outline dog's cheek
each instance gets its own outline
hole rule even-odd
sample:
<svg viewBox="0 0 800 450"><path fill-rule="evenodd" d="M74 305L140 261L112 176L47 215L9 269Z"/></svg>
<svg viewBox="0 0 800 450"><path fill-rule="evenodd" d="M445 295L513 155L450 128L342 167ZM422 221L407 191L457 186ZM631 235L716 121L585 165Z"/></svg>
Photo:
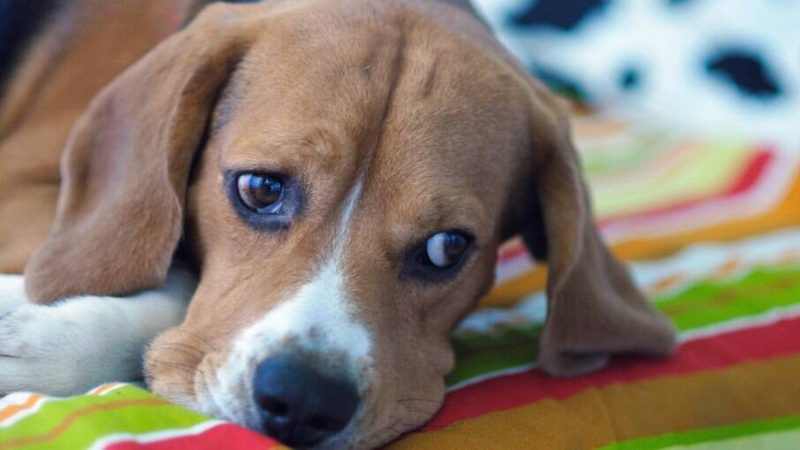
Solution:
<svg viewBox="0 0 800 450"><path fill-rule="evenodd" d="M376 411L387 421L383 426L398 429L397 423L402 423L405 432L423 425L432 418L441 406L446 392L445 378L454 365L454 356L447 337L439 337L407 336L400 339L407 344L396 347L395 360L382 363L377 367L390 368L379 375L381 382L380 400L375 403Z"/></svg>

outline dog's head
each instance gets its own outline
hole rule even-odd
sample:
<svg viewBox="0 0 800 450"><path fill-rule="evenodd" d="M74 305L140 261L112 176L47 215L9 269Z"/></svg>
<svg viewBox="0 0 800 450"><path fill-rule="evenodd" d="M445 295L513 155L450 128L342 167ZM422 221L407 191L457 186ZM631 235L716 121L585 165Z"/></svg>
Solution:
<svg viewBox="0 0 800 450"><path fill-rule="evenodd" d="M588 199L564 114L557 100L520 67L469 12L435 0L287 0L248 5L213 5L187 28L159 46L101 93L73 132L64 160L62 193L53 232L28 264L28 292L40 302L76 294L121 294L161 285L181 237L199 266L200 283L184 323L158 337L146 356L146 371L151 388L168 398L268 433L298 446L363 447L379 444L425 422L441 406L445 376L454 364L448 333L492 284L498 244L511 235L522 234L534 253L548 260L550 311L538 363L552 374L571 374L599 368L614 351L668 352L673 342L671 327L653 311L601 242L592 224Z"/></svg>

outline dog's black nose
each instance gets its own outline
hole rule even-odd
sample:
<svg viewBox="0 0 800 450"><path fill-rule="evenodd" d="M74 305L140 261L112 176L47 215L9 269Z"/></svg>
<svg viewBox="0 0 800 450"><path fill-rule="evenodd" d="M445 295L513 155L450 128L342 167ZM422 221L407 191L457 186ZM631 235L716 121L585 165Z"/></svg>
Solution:
<svg viewBox="0 0 800 450"><path fill-rule="evenodd" d="M253 388L255 400L260 410L263 432L289 446L306 447L316 445L345 428L350 421L359 403L359 398L354 386L349 383L324 376L310 367L288 356L275 356L267 359L260 363L256 370Z"/></svg>

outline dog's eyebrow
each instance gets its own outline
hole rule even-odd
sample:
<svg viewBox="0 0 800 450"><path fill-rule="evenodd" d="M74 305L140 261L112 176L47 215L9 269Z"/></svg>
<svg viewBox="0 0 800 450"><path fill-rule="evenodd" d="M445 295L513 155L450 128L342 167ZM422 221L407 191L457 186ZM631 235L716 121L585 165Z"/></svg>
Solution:
<svg viewBox="0 0 800 450"><path fill-rule="evenodd" d="M210 123L210 131L212 134L217 132L229 123L234 115L236 107L244 97L245 88L248 83L242 73L243 71L238 68L230 74L228 79L219 92L216 105Z"/></svg>
<svg viewBox="0 0 800 450"><path fill-rule="evenodd" d="M292 136L270 136L257 144L245 139L240 142L234 137L230 145L238 150L226 152L223 158L222 165L225 170L252 170L281 173L287 175L304 172L312 165L328 171L340 161L340 157L336 150L337 146L347 144L336 141L324 131L316 128L309 132Z"/></svg>

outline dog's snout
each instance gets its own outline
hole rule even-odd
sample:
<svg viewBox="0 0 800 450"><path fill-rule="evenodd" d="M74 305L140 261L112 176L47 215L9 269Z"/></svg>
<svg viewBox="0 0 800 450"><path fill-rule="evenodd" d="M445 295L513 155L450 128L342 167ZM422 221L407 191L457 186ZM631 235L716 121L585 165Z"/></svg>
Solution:
<svg viewBox="0 0 800 450"><path fill-rule="evenodd" d="M287 445L304 447L318 444L344 429L350 421L359 403L359 398L355 387L350 383L325 376L294 358L286 356L275 356L267 359L260 363L256 370L253 387L254 397L260 413L264 432Z"/></svg>

